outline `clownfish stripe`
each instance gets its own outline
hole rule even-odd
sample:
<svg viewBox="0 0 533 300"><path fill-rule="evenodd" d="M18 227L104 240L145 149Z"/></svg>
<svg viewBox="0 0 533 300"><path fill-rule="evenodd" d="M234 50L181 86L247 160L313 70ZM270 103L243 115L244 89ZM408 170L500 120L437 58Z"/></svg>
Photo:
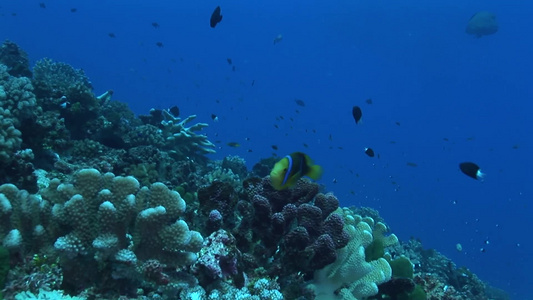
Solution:
<svg viewBox="0 0 533 300"><path fill-rule="evenodd" d="M291 173L291 172L293 165L293 161L291 156L289 155L285 156L286 159L287 157L289 164L287 170L285 174L284 179L282 183L282 185L285 185L287 182Z"/></svg>

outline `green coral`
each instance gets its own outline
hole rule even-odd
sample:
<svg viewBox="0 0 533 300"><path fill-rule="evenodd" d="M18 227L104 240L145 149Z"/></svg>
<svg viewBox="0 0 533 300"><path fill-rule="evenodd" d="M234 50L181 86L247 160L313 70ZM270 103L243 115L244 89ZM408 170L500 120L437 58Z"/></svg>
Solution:
<svg viewBox="0 0 533 300"><path fill-rule="evenodd" d="M391 264L392 272L392 276L395 277L407 278L412 279L414 275L414 270L413 266L411 262L408 258L404 256L399 257L389 261L390 266Z"/></svg>
<svg viewBox="0 0 533 300"><path fill-rule="evenodd" d="M427 299L427 295L423 288L419 285L416 285L414 289L411 293L408 294L408 300L425 300Z"/></svg>
<svg viewBox="0 0 533 300"><path fill-rule="evenodd" d="M159 177L159 174L157 170L157 164L154 162L150 163L145 163L133 164L126 170L128 174L130 174L136 178L143 186L149 185L157 181Z"/></svg>
<svg viewBox="0 0 533 300"><path fill-rule="evenodd" d="M370 245L366 248L365 249L365 260L368 262L384 257L385 253L385 247L383 241L379 239L374 239Z"/></svg>

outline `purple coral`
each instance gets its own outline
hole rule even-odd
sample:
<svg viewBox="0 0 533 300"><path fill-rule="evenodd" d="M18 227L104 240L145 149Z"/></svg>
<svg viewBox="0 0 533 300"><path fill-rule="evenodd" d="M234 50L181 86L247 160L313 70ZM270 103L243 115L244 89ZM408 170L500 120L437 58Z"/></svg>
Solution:
<svg viewBox="0 0 533 300"><path fill-rule="evenodd" d="M154 259L150 259L145 262L142 266L142 271L145 277L150 280L154 281L158 284L160 284L164 285L168 284L170 280L168 275L167 274L163 272L165 265L160 263L158 260Z"/></svg>
<svg viewBox="0 0 533 300"><path fill-rule="evenodd" d="M289 223L298 216L298 209L296 205L292 204L288 204L283 207L282 212L287 223Z"/></svg>
<svg viewBox="0 0 533 300"><path fill-rule="evenodd" d="M315 242L312 247L314 251L314 254L311 261L311 267L316 270L321 269L328 265L332 263L337 259L337 255L335 247L335 244L332 239L330 235L326 234L322 234L324 235L319 236Z"/></svg>
<svg viewBox="0 0 533 300"><path fill-rule="evenodd" d="M222 229L212 233L212 234L204 240L203 248L197 260L190 269L198 276L202 284L208 284L214 280L223 279L228 276L236 275L238 272L237 266L240 253L235 245L235 238L229 233Z"/></svg>
<svg viewBox="0 0 533 300"><path fill-rule="evenodd" d="M252 201L253 206L255 211L255 215L256 223L259 227L264 227L270 224L270 220L272 212L271 206L268 199L260 195L255 195Z"/></svg>
<svg viewBox="0 0 533 300"><path fill-rule="evenodd" d="M283 214L281 213L276 213L272 215L271 220L271 232L276 235L281 235L284 233L285 227L285 219Z"/></svg>
<svg viewBox="0 0 533 300"><path fill-rule="evenodd" d="M300 226L293 229L293 230L286 234L283 240L284 244L284 247L287 249L297 250L301 250L305 249L308 245L310 241L310 239L309 235L305 227Z"/></svg>
<svg viewBox="0 0 533 300"><path fill-rule="evenodd" d="M231 184L227 182L218 181L214 181L208 186L201 187L198 191L198 198L200 205L200 210L204 212L204 215L207 215L211 210L215 209L219 211L225 219L231 218L236 205L238 201L238 196Z"/></svg>
<svg viewBox="0 0 533 300"><path fill-rule="evenodd" d="M342 248L347 245L350 239L349 235L344 229L344 220L342 216L338 214L334 213L334 214L329 215L323 223L322 231L326 234L330 235L333 240L335 244L335 248L338 249Z"/></svg>
<svg viewBox="0 0 533 300"><path fill-rule="evenodd" d="M207 222L207 229L211 232L219 230L221 228L223 221L223 217L221 213L218 210L214 209L209 214Z"/></svg>
<svg viewBox="0 0 533 300"><path fill-rule="evenodd" d="M315 198L315 200L314 204L322 210L323 215L324 219L326 217L336 210L339 206L339 201L332 193L322 194L324 193L319 193Z"/></svg>
<svg viewBox="0 0 533 300"><path fill-rule="evenodd" d="M311 204L304 203L298 207L298 225L305 227L311 236L318 236L321 230L322 216L322 211L317 207Z"/></svg>

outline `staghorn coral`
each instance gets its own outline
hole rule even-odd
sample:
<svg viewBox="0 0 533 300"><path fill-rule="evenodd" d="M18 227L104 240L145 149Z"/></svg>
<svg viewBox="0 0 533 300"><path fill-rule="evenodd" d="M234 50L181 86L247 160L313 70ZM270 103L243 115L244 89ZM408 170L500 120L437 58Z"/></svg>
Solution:
<svg viewBox="0 0 533 300"><path fill-rule="evenodd" d="M169 154L180 159L187 157L193 157L217 152L214 150L215 145L209 141L206 135L196 133L209 125L205 123L197 123L189 127L186 127L187 124L196 118L196 115L192 115L182 120L178 117L175 117L164 109L163 111L165 118L161 123L163 128L162 133L165 140L165 148L169 149Z"/></svg>

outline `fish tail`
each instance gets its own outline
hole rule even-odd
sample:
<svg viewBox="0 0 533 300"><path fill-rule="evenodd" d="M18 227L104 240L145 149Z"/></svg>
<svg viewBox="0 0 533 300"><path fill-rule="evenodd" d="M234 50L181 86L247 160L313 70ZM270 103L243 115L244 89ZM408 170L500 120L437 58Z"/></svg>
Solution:
<svg viewBox="0 0 533 300"><path fill-rule="evenodd" d="M314 180L316 180L320 179L323 173L323 170L321 166L317 165L312 165L310 168L309 173L308 172L307 176Z"/></svg>

